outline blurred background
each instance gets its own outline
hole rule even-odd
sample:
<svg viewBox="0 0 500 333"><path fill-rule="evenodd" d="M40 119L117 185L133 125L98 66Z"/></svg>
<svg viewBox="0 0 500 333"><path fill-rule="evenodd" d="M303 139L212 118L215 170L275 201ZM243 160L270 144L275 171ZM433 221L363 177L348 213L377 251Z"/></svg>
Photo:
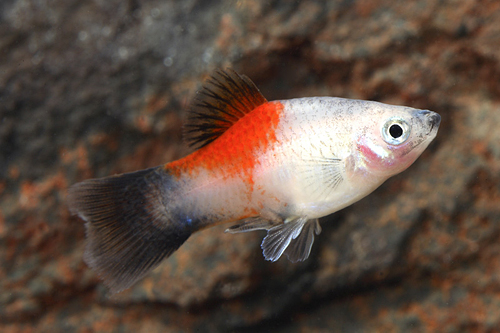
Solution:
<svg viewBox="0 0 500 333"><path fill-rule="evenodd" d="M365 331L497 331L500 319L500 1L423 0L402 2L376 0L326 1L266 1L10 0L0 2L0 327L1 332L34 331L102 332L113 331L273 331L277 332L330 331L354 332ZM259 245L265 233L224 234L225 225L192 236L183 247L140 283L118 295L110 296L98 278L82 261L85 234L83 222L69 213L65 204L67 188L76 181L155 166L180 158L190 152L181 139L181 128L191 99L211 72L229 66L250 77L269 100L323 95L372 100L433 110L443 117L437 138L411 168L390 180L364 200L320 221L324 230L315 243L308 261L294 265L285 259L269 264L263 257Z"/></svg>

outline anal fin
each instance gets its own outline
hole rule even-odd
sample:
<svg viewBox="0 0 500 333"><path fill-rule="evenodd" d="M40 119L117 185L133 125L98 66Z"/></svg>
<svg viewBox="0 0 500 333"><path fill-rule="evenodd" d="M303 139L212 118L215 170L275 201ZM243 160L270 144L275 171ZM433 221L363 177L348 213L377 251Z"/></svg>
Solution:
<svg viewBox="0 0 500 333"><path fill-rule="evenodd" d="M260 215L246 218L241 220L237 221L237 223L225 230L226 233L230 233L232 234L257 230L268 230L281 224L283 224L283 220L281 216L275 212L269 209L265 209L261 211Z"/></svg>
<svg viewBox="0 0 500 333"><path fill-rule="evenodd" d="M232 226L225 230L225 232L233 234L237 233L248 232L258 230L268 230L274 227L280 223L280 222L273 221L268 219L265 219L259 216L255 216L238 221L238 223Z"/></svg>

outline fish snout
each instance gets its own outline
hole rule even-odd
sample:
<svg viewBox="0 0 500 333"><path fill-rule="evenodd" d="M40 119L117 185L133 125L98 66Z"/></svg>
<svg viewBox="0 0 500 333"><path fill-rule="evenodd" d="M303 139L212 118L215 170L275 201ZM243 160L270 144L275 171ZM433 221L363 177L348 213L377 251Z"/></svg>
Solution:
<svg viewBox="0 0 500 333"><path fill-rule="evenodd" d="M420 112L419 110L419 115L423 117L426 121L431 130L435 128L439 127L441 120L441 116L437 113L432 111L426 110L421 110Z"/></svg>

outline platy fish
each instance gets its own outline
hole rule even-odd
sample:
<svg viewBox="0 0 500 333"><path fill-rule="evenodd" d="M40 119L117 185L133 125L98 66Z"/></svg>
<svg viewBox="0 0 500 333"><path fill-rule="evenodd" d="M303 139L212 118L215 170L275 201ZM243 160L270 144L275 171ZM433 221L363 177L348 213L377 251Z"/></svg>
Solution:
<svg viewBox="0 0 500 333"><path fill-rule="evenodd" d="M175 251L195 232L222 223L234 223L225 231L231 233L267 230L261 246L266 260L276 261L284 254L292 263L308 259L314 239L322 231L318 219L335 212L365 197L390 177L408 168L436 136L441 118L435 112L360 100L329 97L301 98L268 102L249 78L229 69L217 71L198 93L191 108L185 130L187 142L198 149L182 159L149 169L77 183L69 189L68 202L71 212L86 221L87 241L84 259L101 277L113 293L127 289Z"/></svg>

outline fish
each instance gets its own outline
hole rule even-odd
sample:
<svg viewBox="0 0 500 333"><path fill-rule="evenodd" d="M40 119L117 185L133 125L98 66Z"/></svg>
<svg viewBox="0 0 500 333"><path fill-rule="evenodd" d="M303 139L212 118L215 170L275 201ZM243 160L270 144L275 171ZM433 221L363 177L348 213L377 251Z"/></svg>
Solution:
<svg viewBox="0 0 500 333"><path fill-rule="evenodd" d="M268 232L261 243L264 259L274 262L284 255L292 262L304 261L309 257L315 237L321 233L320 218L336 212L367 196L389 178L407 169L421 154L436 136L441 120L440 114L431 111L384 104L379 102L332 97L313 97L268 101L249 78L231 69L219 69L205 82L192 103L184 129L185 141L196 150L179 160L144 170L83 181L69 187L67 199L70 212L85 221L87 241L83 259L101 278L113 294L130 287L172 254L194 233L222 223L232 224L224 231L231 234L259 230Z"/></svg>

